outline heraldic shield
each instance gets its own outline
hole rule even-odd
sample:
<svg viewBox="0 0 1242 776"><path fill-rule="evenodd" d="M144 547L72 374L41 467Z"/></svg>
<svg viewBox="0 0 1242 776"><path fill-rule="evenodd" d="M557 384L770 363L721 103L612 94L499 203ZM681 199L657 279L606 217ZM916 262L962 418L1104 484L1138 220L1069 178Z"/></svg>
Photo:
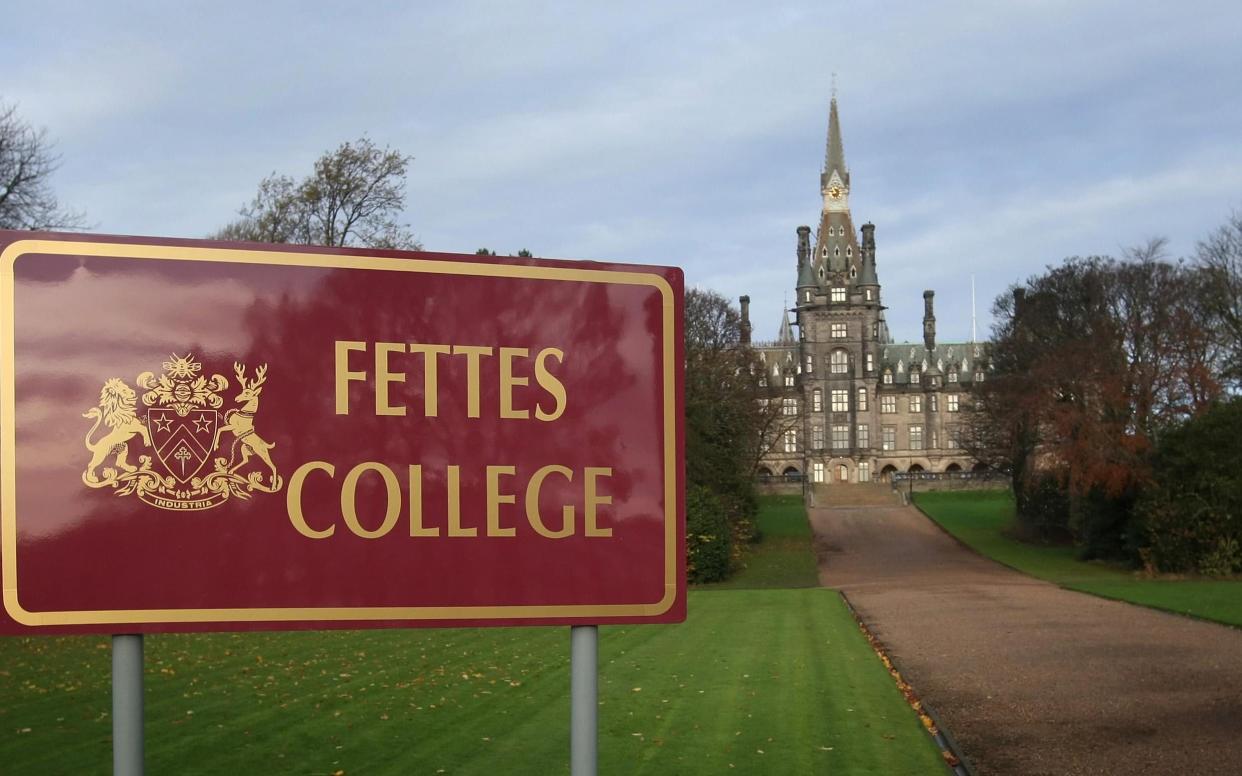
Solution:
<svg viewBox="0 0 1242 776"><path fill-rule="evenodd" d="M216 410L192 409L183 418L171 409L148 410L147 417L147 426L156 457L168 473L182 484L189 483L208 461L218 443L218 419Z"/></svg>
<svg viewBox="0 0 1242 776"><path fill-rule="evenodd" d="M147 504L168 510L201 510L217 506L231 498L249 499L254 492L273 493L283 486L270 452L275 446L256 433L255 422L268 365L260 365L251 379L245 378L246 366L234 363L234 372L241 391L234 399L238 406L221 412L230 380L217 373L207 378L191 355L174 356L163 364L164 374L143 373L135 381L142 390L141 403L149 409L141 420L138 414L138 393L120 378L109 378L101 389L99 404L82 415L96 420L85 439L86 449L93 454L81 479L89 488L114 488L118 496L134 495ZM102 423L105 433L92 440ZM131 452L137 455L135 463L129 460Z"/></svg>

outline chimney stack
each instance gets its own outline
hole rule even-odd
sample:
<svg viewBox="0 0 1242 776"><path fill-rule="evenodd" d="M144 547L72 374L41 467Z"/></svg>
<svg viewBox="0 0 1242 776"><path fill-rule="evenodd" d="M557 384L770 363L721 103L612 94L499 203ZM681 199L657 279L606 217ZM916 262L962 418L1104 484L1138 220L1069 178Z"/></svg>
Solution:
<svg viewBox="0 0 1242 776"><path fill-rule="evenodd" d="M739 298L741 313L741 320L739 328L739 333L740 343L748 346L751 342L751 335L752 329L750 321L749 310L750 298L748 295L744 295Z"/></svg>
<svg viewBox="0 0 1242 776"><path fill-rule="evenodd" d="M930 290L925 290L923 294L925 305L925 310L923 322L925 347L929 352L935 350L935 327L934 304L934 291Z"/></svg>

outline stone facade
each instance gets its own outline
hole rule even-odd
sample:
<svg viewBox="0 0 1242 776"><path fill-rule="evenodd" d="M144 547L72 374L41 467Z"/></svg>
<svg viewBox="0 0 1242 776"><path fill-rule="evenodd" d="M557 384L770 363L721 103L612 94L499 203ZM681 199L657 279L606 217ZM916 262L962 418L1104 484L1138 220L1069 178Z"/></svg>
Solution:
<svg viewBox="0 0 1242 776"><path fill-rule="evenodd" d="M742 297L742 340L758 352L757 378L779 413L759 469L760 478L809 479L814 482L864 482L886 478L895 471L972 471L977 465L957 444L958 434L973 403L970 390L990 372L986 343L937 343L935 334L934 291L924 291L924 327L922 343L893 343L888 331L876 265L875 226L867 222L856 234L849 205L850 177L844 158L836 98L831 101L827 149L821 180L822 209L814 246L807 226L797 227L796 307L785 312L776 341L752 344L748 297Z"/></svg>

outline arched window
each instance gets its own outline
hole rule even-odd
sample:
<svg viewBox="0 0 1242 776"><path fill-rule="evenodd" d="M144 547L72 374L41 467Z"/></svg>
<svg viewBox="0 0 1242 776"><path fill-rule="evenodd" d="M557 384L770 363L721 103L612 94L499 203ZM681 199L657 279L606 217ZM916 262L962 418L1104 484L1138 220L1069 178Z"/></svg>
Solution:
<svg viewBox="0 0 1242 776"><path fill-rule="evenodd" d="M848 351L841 349L832 351L830 358L830 371L835 374L843 374L848 372Z"/></svg>

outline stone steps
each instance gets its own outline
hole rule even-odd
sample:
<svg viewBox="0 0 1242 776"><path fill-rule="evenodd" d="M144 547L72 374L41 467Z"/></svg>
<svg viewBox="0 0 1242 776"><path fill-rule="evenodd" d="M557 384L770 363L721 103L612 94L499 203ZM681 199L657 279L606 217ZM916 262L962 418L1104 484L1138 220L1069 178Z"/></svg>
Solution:
<svg viewBox="0 0 1242 776"><path fill-rule="evenodd" d="M834 483L813 485L813 506L820 507L896 506L901 503L900 497L896 494L888 483Z"/></svg>

